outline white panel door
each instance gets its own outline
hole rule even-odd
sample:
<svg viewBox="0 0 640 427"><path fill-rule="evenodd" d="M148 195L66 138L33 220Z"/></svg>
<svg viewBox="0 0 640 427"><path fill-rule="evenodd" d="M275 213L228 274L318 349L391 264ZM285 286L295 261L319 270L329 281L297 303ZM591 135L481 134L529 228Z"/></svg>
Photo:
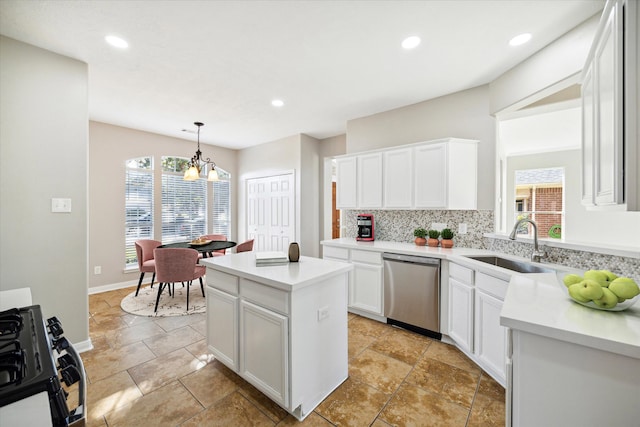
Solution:
<svg viewBox="0 0 640 427"><path fill-rule="evenodd" d="M357 156L357 192L358 208L381 208L383 195L382 192L382 153L374 153L370 154Z"/></svg>
<svg viewBox="0 0 640 427"><path fill-rule="evenodd" d="M483 292L479 291L476 294L475 333L475 353L482 362L482 366L487 370L499 377L501 383L505 383L506 354L507 328L500 325L500 314L504 302L496 298Z"/></svg>
<svg viewBox="0 0 640 427"><path fill-rule="evenodd" d="M411 208L413 195L413 172L412 149L409 148L384 152L383 173L383 190L384 202L383 204L385 208Z"/></svg>
<svg viewBox="0 0 640 427"><path fill-rule="evenodd" d="M336 159L336 205L337 209L343 209L356 208L357 202L357 158L355 157L341 158Z"/></svg>
<svg viewBox="0 0 640 427"><path fill-rule="evenodd" d="M238 359L238 326L237 322L238 316L238 297L226 293L210 287L206 287L207 296L206 300L207 304L207 342L209 350L219 359L235 372L239 372Z"/></svg>
<svg viewBox="0 0 640 427"><path fill-rule="evenodd" d="M474 289L453 278L449 278L449 336L457 343L459 347L470 353L473 352L474 318Z"/></svg>
<svg viewBox="0 0 640 427"><path fill-rule="evenodd" d="M441 208L446 209L447 205L448 184L447 175L448 171L447 164L447 148L445 143L437 143L414 148L414 173L415 179L414 196L415 208Z"/></svg>
<svg viewBox="0 0 640 427"><path fill-rule="evenodd" d="M293 173L252 179L247 180L247 230L249 239L254 238L254 251L286 251L290 242L295 241L295 190Z"/></svg>
<svg viewBox="0 0 640 427"><path fill-rule="evenodd" d="M379 315L383 315L382 296L383 298L383 267L379 265L371 265L356 263L352 263L354 267L349 285L349 307L360 309Z"/></svg>
<svg viewBox="0 0 640 427"><path fill-rule="evenodd" d="M256 387L277 403L287 407L289 390L288 377L289 356L288 333L288 318L272 311L243 300L240 303L240 352L242 356L240 368L243 376Z"/></svg>

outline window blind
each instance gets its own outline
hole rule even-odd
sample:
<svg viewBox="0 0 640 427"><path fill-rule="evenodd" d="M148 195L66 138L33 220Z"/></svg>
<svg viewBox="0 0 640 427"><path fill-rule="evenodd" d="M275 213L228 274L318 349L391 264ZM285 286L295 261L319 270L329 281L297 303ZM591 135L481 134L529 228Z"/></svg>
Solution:
<svg viewBox="0 0 640 427"><path fill-rule="evenodd" d="M213 194L211 210L212 210L212 233L225 235L230 240L231 217L230 219L230 173L216 167L220 180L212 182L213 186Z"/></svg>
<svg viewBox="0 0 640 427"><path fill-rule="evenodd" d="M131 159L126 162L125 187L125 268L130 267L137 266L137 256L135 248L135 241L142 239L153 239L153 171L151 157L142 157L144 158Z"/></svg>
<svg viewBox="0 0 640 427"><path fill-rule="evenodd" d="M182 173L170 172L163 172L162 177L162 242L166 244L174 242L192 240L206 233L206 182L203 178L196 181L184 181Z"/></svg>

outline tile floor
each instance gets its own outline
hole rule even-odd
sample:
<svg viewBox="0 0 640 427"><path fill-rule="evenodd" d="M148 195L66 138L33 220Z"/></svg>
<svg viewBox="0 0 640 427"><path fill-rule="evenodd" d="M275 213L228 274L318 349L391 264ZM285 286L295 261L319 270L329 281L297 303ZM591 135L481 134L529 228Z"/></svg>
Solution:
<svg viewBox="0 0 640 427"><path fill-rule="evenodd" d="M349 314L349 378L329 396L301 423L207 353L205 341L205 314L153 319L130 315L120 309L120 300L135 288L129 288L89 296L90 320L90 335L95 349L82 354L89 381L87 426L290 426L294 425L315 426L483 426L504 425L505 395L503 388L453 346L358 316Z"/></svg>

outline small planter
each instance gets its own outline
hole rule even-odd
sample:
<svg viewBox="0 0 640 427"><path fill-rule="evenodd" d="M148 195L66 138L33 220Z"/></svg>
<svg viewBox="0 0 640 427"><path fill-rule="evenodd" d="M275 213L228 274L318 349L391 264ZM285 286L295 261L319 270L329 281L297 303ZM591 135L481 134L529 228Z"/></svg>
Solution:
<svg viewBox="0 0 640 427"><path fill-rule="evenodd" d="M423 228L417 228L415 229L414 230L414 235L416 238L414 241L417 246L423 246L427 243L425 238L427 234L427 230Z"/></svg>
<svg viewBox="0 0 640 427"><path fill-rule="evenodd" d="M441 245L444 248L452 248L453 246L453 240L452 240L454 235L453 231L450 229L446 228L442 230L441 234L442 238Z"/></svg>
<svg viewBox="0 0 640 427"><path fill-rule="evenodd" d="M441 246L444 248L451 248L455 245L454 244L452 239L442 239L441 242Z"/></svg>
<svg viewBox="0 0 640 427"><path fill-rule="evenodd" d="M440 232L437 230L430 230L429 229L428 234L429 237L427 241L427 245L431 247L436 247L440 244L439 243L438 237L440 236Z"/></svg>

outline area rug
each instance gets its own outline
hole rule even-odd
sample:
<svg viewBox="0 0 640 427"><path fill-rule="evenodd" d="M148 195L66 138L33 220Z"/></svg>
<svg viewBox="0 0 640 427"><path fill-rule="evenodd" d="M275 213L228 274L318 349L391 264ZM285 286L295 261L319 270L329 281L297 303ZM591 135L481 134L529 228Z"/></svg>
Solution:
<svg viewBox="0 0 640 427"><path fill-rule="evenodd" d="M128 313L140 316L155 317L183 316L198 313L204 313L206 310L206 303L201 291L199 282L196 279L191 286L189 294L189 311L186 310L186 287L183 288L181 283L176 283L174 296L170 296L166 287L161 295L157 312L154 313L154 309L159 285L155 283L153 288L146 286L142 288L136 298L135 291L126 296L121 302L121 308Z"/></svg>

